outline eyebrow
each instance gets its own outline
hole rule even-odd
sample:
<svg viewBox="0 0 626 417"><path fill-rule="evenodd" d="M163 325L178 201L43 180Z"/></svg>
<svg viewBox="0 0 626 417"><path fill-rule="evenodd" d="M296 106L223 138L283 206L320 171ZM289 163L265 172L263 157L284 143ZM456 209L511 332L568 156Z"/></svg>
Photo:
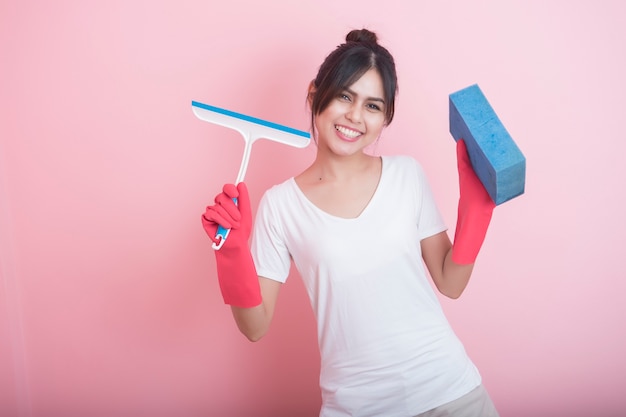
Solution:
<svg viewBox="0 0 626 417"><path fill-rule="evenodd" d="M368 97L367 100L370 101L375 101L380 102L385 105L385 101L381 98L375 97ZM351 94L355 96L358 96L358 94L354 91L347 87L343 89L346 91Z"/></svg>

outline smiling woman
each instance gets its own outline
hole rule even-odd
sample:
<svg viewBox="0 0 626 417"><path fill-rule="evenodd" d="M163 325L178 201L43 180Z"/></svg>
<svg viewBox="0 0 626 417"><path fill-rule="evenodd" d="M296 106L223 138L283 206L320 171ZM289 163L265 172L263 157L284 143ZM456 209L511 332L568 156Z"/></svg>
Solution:
<svg viewBox="0 0 626 417"><path fill-rule="evenodd" d="M271 1L213 1L151 2L115 0L108 2L0 1L0 174L5 182L0 191L0 257L4 274L0 279L0 416L31 417L66 416L317 416L321 405L316 321L307 293L321 300L313 305L320 312L354 276L397 254L383 249L389 244L409 250L415 239L388 227L416 197L412 184L402 185L402 201L383 195L394 153L413 156L422 164L451 238L457 214L458 187L453 142L448 131L448 94L478 82L530 162L527 194L497 208L466 291L458 302L435 292L451 325L482 376L485 386L502 416L618 416L626 411L626 363L624 238L626 230L624 187L626 143L621 134L626 106L625 1L395 1L382 12L380 0ZM229 179L235 179L243 145L237 132L198 121L190 111L189 100L197 99L299 128L309 125L306 92L321 63L351 28L372 27L395 59L401 93L395 101L394 119L367 153L382 154L382 173L364 171L361 181L343 189L329 174L319 182L337 186L339 195L380 181L371 200L340 211L320 210L295 187L288 203L329 222L329 228L313 230L302 221L290 228L323 240L319 245L287 246L299 259L281 290L270 331L260 343L250 343L238 330L219 293L212 244L199 225L198 214ZM267 223L257 213L262 192L311 166L317 147L300 150L260 140L247 175L255 226L281 236L285 221ZM375 282L364 282L361 291L348 294L335 310L358 316L360 325L380 311L397 312L404 297L394 300ZM298 272L306 256L320 259L320 274L331 259L345 281L303 283ZM323 342L345 344L356 355L360 339L329 326ZM384 204L380 229L360 223ZM268 192L266 216L280 203ZM396 269L379 273L390 284ZM334 91L331 101L358 77ZM347 248L347 238L364 242Z"/></svg>
<svg viewBox="0 0 626 417"><path fill-rule="evenodd" d="M292 259L301 275L317 319L321 366L322 417L347 416L413 415L427 412L432 416L445 415L461 402L464 417L489 417L499 415L481 384L481 376L451 328L428 281L424 263L440 293L457 299L467 284L491 216L492 202L470 167L462 139L458 148L459 170L462 192L458 215L465 225L452 245L421 166L413 158L405 156L376 157L365 152L393 118L397 84L394 60L372 31L352 30L343 43L325 59L308 90L308 102L312 110L312 129L318 145L315 161L302 173L267 191L259 205L251 250L247 247L252 224L250 205L246 184L227 184L203 216L203 224L210 237L218 225L232 225L232 237L216 255L218 274L225 302L231 305L237 326L252 342L261 338L269 329L281 285L287 279Z"/></svg>

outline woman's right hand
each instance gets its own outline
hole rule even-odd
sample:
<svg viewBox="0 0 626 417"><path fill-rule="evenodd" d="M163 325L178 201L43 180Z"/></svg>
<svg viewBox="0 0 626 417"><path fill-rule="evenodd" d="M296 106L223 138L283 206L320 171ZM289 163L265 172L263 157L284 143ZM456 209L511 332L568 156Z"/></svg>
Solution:
<svg viewBox="0 0 626 417"><path fill-rule="evenodd" d="M217 273L221 292L225 303L236 307L249 308L261 305L262 299L258 277L248 244L252 226L252 219L249 196L245 183L241 182L236 187L232 184L226 184L223 188L223 192L215 196L215 204L207 207L202 217L202 223L205 230L214 243L219 244L219 240L215 238L218 225L231 230L225 243L220 249L214 251L216 259ZM237 204L232 200L237 197Z"/></svg>
<svg viewBox="0 0 626 417"><path fill-rule="evenodd" d="M236 238L236 235L241 235L246 243L248 240L251 228L251 213L248 193L246 185L243 182L236 186L233 184L224 184L222 192L217 195L214 200L215 204L206 207L205 212L202 216L202 223L205 230L208 235L214 243L219 244L219 239L216 239L216 235L218 226L228 229L238 230L231 238ZM232 200L237 198L237 204Z"/></svg>

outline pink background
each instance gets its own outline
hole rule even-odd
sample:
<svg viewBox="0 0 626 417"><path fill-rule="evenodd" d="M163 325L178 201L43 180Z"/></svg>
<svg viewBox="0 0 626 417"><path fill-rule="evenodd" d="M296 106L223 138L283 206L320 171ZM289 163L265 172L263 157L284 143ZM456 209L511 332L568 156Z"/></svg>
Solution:
<svg viewBox="0 0 626 417"><path fill-rule="evenodd" d="M213 255L198 217L223 183L235 180L243 143L238 134L194 118L189 102L197 100L307 130L305 91L323 58L351 28L373 28L395 56L401 85L396 118L374 151L379 154L406 153L417 157L425 167L446 220L453 227L456 213L457 183L453 141L447 129L447 94L478 82L527 158L527 194L498 207L468 291L457 301L441 300L451 321L480 370L502 416L614 416L626 414L626 319L624 248L625 112L625 10L621 1L370 1L182 1L172 2L124 1L94 2L1 1L0 14L0 416L316 416L319 405L318 360L313 317L297 274L283 288L271 332L255 345L239 334L218 292ZM302 151L262 140L255 144L247 178L255 208L264 189L302 170L314 157L314 146Z"/></svg>

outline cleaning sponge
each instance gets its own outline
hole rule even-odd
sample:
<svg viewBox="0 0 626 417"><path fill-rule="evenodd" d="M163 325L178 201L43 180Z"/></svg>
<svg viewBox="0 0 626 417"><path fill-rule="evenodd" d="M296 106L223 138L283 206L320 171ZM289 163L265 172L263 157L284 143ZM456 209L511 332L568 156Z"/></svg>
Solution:
<svg viewBox="0 0 626 417"><path fill-rule="evenodd" d="M463 139L466 144L471 163L477 175L485 187L494 203L498 205L524 193L525 183L526 159L505 128L478 86L474 84L449 95L449 112L450 132L455 140Z"/></svg>

